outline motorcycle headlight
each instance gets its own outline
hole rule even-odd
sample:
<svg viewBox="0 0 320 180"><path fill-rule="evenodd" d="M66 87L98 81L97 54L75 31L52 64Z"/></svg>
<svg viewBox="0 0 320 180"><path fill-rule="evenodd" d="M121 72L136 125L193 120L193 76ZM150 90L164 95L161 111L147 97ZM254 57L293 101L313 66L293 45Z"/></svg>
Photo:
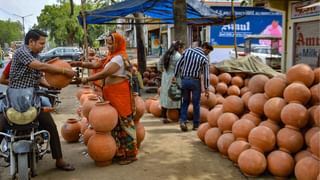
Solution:
<svg viewBox="0 0 320 180"><path fill-rule="evenodd" d="M23 112L22 113L17 111L13 108L9 108L6 112L7 117L9 122L20 125L23 125L28 124L35 120L35 119L37 115L37 111L35 107L30 107L27 111Z"/></svg>

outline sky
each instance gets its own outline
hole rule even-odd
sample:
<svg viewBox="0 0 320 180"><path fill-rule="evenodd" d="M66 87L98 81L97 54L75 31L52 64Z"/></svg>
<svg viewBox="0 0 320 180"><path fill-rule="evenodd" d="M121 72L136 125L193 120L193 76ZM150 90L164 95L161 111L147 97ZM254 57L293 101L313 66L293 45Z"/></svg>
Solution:
<svg viewBox="0 0 320 180"><path fill-rule="evenodd" d="M25 26L25 30L26 32L30 29L31 29L34 24L37 24L37 16L39 16L41 12L45 5L48 5L57 4L57 0L0 0L0 20L6 20L10 19L12 21L20 21L22 24L22 16L26 16L24 19ZM82 0L74 0L75 5L76 4L80 4Z"/></svg>

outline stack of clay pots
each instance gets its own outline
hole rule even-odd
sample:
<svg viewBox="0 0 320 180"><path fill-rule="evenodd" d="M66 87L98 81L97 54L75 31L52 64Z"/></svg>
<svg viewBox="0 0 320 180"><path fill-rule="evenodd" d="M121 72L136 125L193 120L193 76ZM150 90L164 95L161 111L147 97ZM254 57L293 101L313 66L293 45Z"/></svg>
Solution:
<svg viewBox="0 0 320 180"><path fill-rule="evenodd" d="M158 86L160 85L159 82L160 78L161 80L160 75L161 75L157 70L156 68L149 68L151 67L147 68L145 72L143 72L143 82L145 86Z"/></svg>

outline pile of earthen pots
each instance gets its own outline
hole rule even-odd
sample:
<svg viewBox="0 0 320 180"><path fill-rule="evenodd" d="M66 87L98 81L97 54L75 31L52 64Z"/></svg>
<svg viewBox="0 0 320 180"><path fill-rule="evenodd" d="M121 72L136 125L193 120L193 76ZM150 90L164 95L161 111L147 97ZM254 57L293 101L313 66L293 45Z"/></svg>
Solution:
<svg viewBox="0 0 320 180"><path fill-rule="evenodd" d="M160 77L161 73L160 74L154 66L154 68L148 67L144 73L143 71L142 77L143 75L143 80L144 86L152 87L155 86L159 86L161 82L160 83L161 79Z"/></svg>

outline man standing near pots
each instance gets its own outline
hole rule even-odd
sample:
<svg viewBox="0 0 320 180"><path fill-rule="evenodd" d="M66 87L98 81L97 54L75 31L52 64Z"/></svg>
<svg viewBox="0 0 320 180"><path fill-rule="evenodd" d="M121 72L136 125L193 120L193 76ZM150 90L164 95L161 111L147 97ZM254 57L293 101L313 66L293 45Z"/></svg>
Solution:
<svg viewBox="0 0 320 180"><path fill-rule="evenodd" d="M181 58L177 63L175 70L175 74L172 81L175 81L179 74L182 80L181 82L182 88L182 103L180 113L180 127L183 132L188 131L188 128L186 124L187 120L187 114L188 106L190 102L190 98L192 94L193 114L193 126L192 130L197 130L199 126L200 122L200 99L202 90L201 87L201 75L203 75L204 85L204 92L207 97L209 96L208 90L209 84L209 63L208 54L214 49L210 44L205 42L200 47L192 48L187 49L183 54Z"/></svg>

